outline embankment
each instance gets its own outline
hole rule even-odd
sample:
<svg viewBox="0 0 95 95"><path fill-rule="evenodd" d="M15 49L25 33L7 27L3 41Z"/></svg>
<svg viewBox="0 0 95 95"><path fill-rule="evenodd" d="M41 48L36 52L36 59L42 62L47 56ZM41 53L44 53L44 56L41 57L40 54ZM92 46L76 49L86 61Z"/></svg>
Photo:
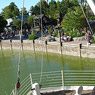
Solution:
<svg viewBox="0 0 95 95"><path fill-rule="evenodd" d="M63 43L61 44L57 42L42 42L38 40L38 41L23 40L22 43L22 49L25 50L41 51L48 52L57 53L69 55L78 56L91 58L95 58L95 45L92 45L88 47L86 45L78 44L70 44L69 41L67 45L67 43ZM18 40L11 40L13 41L7 40L4 40L0 41L0 49L11 49L15 50L19 49L19 45L20 41Z"/></svg>

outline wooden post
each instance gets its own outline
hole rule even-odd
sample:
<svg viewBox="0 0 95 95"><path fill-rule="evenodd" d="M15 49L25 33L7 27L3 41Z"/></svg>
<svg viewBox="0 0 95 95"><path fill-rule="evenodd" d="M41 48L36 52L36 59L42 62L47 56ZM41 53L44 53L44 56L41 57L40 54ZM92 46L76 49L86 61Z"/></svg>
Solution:
<svg viewBox="0 0 95 95"><path fill-rule="evenodd" d="M81 55L82 43L80 43L78 47L79 49L79 55L81 58Z"/></svg>
<svg viewBox="0 0 95 95"><path fill-rule="evenodd" d="M23 40L21 38L21 43L22 49L23 51Z"/></svg>
<svg viewBox="0 0 95 95"><path fill-rule="evenodd" d="M61 55L62 53L62 47L61 36L59 29L58 31L59 35L60 47Z"/></svg>
<svg viewBox="0 0 95 95"><path fill-rule="evenodd" d="M62 42L60 42L61 53L62 55L62 46L63 46Z"/></svg>
<svg viewBox="0 0 95 95"><path fill-rule="evenodd" d="M35 52L35 41L33 39L33 48Z"/></svg>
<svg viewBox="0 0 95 95"><path fill-rule="evenodd" d="M0 38L0 43L1 49L2 51L2 40Z"/></svg>
<svg viewBox="0 0 95 95"><path fill-rule="evenodd" d="M45 42L46 50L47 53L47 39Z"/></svg>
<svg viewBox="0 0 95 95"><path fill-rule="evenodd" d="M12 51L12 40L10 40L10 45Z"/></svg>

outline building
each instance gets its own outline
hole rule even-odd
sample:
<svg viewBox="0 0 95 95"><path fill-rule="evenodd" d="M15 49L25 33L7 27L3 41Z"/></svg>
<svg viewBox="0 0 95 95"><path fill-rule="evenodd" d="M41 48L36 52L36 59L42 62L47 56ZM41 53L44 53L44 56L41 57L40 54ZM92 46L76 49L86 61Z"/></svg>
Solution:
<svg viewBox="0 0 95 95"><path fill-rule="evenodd" d="M40 30L41 24L41 18L42 20L42 25L45 26L50 24L50 19L46 16L43 14L41 15L34 16L34 29L36 30Z"/></svg>

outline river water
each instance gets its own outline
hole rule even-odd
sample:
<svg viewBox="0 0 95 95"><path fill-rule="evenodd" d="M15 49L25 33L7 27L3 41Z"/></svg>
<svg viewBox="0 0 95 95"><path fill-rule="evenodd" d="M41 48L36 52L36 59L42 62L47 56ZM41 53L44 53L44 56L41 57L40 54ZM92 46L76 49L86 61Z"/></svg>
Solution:
<svg viewBox="0 0 95 95"><path fill-rule="evenodd" d="M53 71L68 70L95 70L95 59L85 58L83 58L71 56L57 54L47 53L36 52L30 51L22 51L21 53L21 57L20 74L21 81L22 80L28 75L31 73L37 73L41 72L41 68L42 60L43 58L43 72ZM3 50L1 51L0 52L0 83L1 87L0 88L0 95L9 95L9 94L12 90L13 88L14 90L14 86L17 80L18 60L19 55L19 51Z"/></svg>

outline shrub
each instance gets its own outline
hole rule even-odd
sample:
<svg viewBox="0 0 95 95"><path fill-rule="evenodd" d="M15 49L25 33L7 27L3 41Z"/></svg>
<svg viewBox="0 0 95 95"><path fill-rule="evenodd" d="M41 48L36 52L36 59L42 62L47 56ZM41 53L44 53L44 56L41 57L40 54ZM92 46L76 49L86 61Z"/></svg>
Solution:
<svg viewBox="0 0 95 95"><path fill-rule="evenodd" d="M49 35L50 34L52 30L49 28L48 31Z"/></svg>
<svg viewBox="0 0 95 95"><path fill-rule="evenodd" d="M38 38L36 33L29 35L28 39L29 37L29 40L34 40Z"/></svg>
<svg viewBox="0 0 95 95"><path fill-rule="evenodd" d="M73 37L80 37L85 35L85 33L81 33L76 29L74 29L71 35Z"/></svg>
<svg viewBox="0 0 95 95"><path fill-rule="evenodd" d="M95 43L95 40L92 40L92 43Z"/></svg>

